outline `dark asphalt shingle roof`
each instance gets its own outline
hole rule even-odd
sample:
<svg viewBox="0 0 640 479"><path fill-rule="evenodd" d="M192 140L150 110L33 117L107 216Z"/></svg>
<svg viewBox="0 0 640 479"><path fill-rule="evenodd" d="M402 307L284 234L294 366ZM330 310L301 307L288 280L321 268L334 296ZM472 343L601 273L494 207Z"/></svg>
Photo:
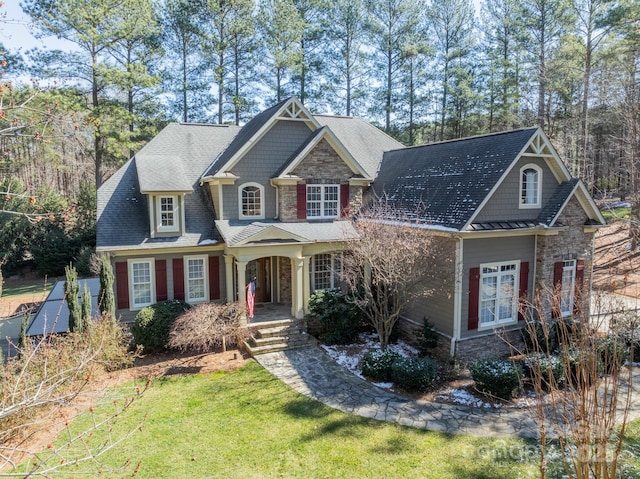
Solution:
<svg viewBox="0 0 640 479"><path fill-rule="evenodd" d="M464 227L493 188L536 132L537 127L438 143L388 152L384 155L374 186L376 196L384 197L395 210L429 225L459 230Z"/></svg>
<svg viewBox="0 0 640 479"><path fill-rule="evenodd" d="M538 217L538 222L547 226L551 226L553 222L570 196L573 194L579 182L579 178L572 178L571 180L561 183L557 188L554 194L541 211Z"/></svg>

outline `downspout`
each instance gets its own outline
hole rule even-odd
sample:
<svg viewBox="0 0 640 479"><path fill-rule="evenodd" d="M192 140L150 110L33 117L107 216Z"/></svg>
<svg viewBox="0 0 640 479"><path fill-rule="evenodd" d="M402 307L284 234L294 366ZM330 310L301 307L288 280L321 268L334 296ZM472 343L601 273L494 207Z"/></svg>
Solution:
<svg viewBox="0 0 640 479"><path fill-rule="evenodd" d="M457 241L455 255L455 269L454 292L454 311L453 332L450 345L450 357L455 357L456 343L460 338L461 329L462 293L463 267L464 266L463 257L463 237L456 237Z"/></svg>
<svg viewBox="0 0 640 479"><path fill-rule="evenodd" d="M274 218L272 219L277 220L278 220L279 216L279 187L275 186L274 185L275 190L276 200L275 209L276 207L276 213Z"/></svg>

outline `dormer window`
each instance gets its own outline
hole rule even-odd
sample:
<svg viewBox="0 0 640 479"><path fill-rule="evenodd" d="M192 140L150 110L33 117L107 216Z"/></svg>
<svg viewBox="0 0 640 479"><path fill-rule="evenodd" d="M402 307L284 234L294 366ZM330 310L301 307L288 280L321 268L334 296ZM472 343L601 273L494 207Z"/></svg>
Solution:
<svg viewBox="0 0 640 479"><path fill-rule="evenodd" d="M307 185L306 198L307 207L306 216L310 219L337 218L339 213L339 185Z"/></svg>
<svg viewBox="0 0 640 479"><path fill-rule="evenodd" d="M240 186L239 191L239 215L241 219L264 219L264 187L257 183L247 183Z"/></svg>
<svg viewBox="0 0 640 479"><path fill-rule="evenodd" d="M539 208L541 204L542 170L536 165L530 164L524 166L521 170L520 195L520 208Z"/></svg>
<svg viewBox="0 0 640 479"><path fill-rule="evenodd" d="M159 196L157 208L158 216L158 231L163 232L171 232L178 231L178 216L177 212L178 204L178 198L175 196Z"/></svg>

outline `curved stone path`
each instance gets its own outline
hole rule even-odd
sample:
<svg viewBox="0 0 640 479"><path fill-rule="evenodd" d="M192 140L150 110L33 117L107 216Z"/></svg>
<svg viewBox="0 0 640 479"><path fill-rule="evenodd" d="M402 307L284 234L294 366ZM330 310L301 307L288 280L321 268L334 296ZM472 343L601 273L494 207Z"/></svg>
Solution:
<svg viewBox="0 0 640 479"><path fill-rule="evenodd" d="M418 428L455 434L464 434L476 436L535 438L538 430L535 420L535 410L528 408L514 408L488 409L408 399L383 390L356 376L338 364L318 347L293 350L258 355L256 359L265 369L298 392L343 412ZM640 417L640 405L638 399L638 372L634 372L634 403L630 415L632 419Z"/></svg>

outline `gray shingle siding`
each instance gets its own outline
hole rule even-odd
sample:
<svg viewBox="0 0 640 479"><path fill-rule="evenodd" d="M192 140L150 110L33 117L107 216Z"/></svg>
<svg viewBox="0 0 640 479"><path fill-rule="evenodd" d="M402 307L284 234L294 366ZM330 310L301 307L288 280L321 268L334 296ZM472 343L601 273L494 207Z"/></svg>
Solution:
<svg viewBox="0 0 640 479"><path fill-rule="evenodd" d="M506 262L518 260L529 263L529 285L531 285L535 269L535 236L519 236L515 237L468 239L464 239L464 262L462 279L461 336L467 337L485 333L488 331L468 330L469 290L469 270L474 267L478 267L482 264L497 262Z"/></svg>
<svg viewBox="0 0 640 479"><path fill-rule="evenodd" d="M546 163L543 159L523 156L512 169L473 221L478 222L524 220L536 220L544 206L554 194L558 186L558 182ZM520 194L520 169L527 164L534 164L542 169L541 208L519 208Z"/></svg>

